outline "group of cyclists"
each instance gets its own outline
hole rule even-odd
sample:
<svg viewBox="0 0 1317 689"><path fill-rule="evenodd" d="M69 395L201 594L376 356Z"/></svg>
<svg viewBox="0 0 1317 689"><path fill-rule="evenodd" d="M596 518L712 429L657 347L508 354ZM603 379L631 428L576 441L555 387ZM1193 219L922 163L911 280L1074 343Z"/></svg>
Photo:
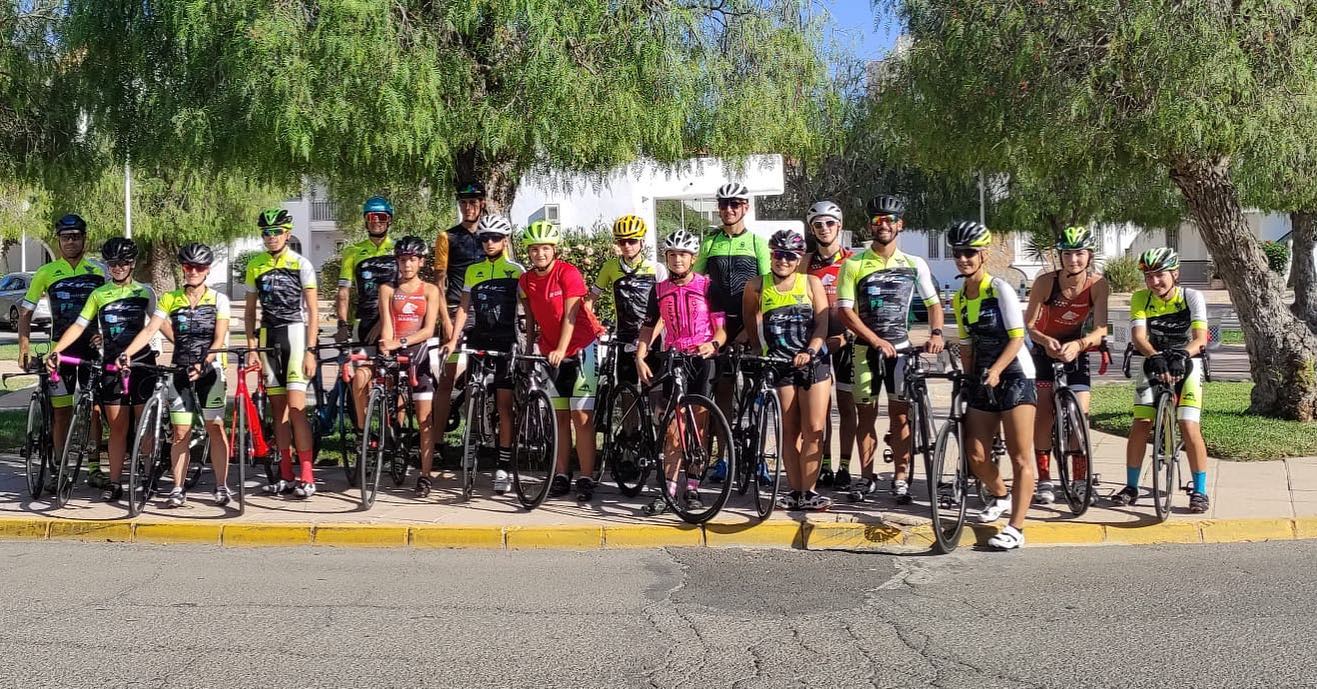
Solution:
<svg viewBox="0 0 1317 689"><path fill-rule="evenodd" d="M431 494L462 352L532 350L547 360L558 442L549 495L593 500L598 450L594 422L601 340L621 348L615 375L620 382L646 384L658 377L659 352L677 353L691 391L710 397L730 419L735 371L729 352L753 352L772 362L781 411L782 463L788 487L776 498L779 510L822 511L832 507L831 489L856 502L872 498L881 488L877 467L879 399L885 390L892 472L887 488L896 504L911 503L911 440L903 396L904 354L916 349L937 356L946 346L941 299L925 259L899 250L906 206L894 195L879 196L865 203L870 244L858 253L843 245L843 210L830 200L813 204L805 217L807 237L788 229L763 238L745 227L751 192L735 181L716 190L719 226L700 237L681 229L660 238L658 262L644 250L650 229L641 217L625 214L611 226L617 250L591 281L563 257L561 228L542 220L522 229L514 257L511 221L489 209L480 183L463 183L456 188L460 222L429 243L416 236L390 237L395 209L385 197L371 197L362 208L367 238L344 249L335 299L336 342L412 361L411 403L420 437L416 496ZM85 221L70 213L54 224L59 256L36 272L19 319L19 357L27 367L32 312L43 294L51 300L53 344L45 362L63 386L52 399L54 440L65 438L74 384L97 385L108 436L108 472L92 459L88 480L108 502L122 499L130 404L139 409L156 385L149 371L121 388L117 377L94 382L66 357L117 362L120 367L155 363L157 333L174 342L172 390L193 386L197 396L173 395L173 487L165 504L183 506L188 434L198 414L209 432L217 505L229 503L228 446L224 428L229 300L206 284L216 254L208 245L190 242L178 251L184 286L160 297L133 278L139 247L129 238L110 238L101 248L102 263L87 257ZM1024 306L1014 287L986 270L993 234L981 223L965 220L945 232L962 285L952 298L965 384L964 445L971 469L988 493L977 520L986 524L1010 516L989 544L998 549L1020 548L1028 506L1055 500L1051 468L1053 362L1061 362L1087 413L1090 379L1088 355L1106 336L1108 284L1094 269L1095 234L1086 227L1067 228L1057 242L1060 269L1039 276ZM264 490L305 499L316 493L312 433L307 411L308 383L315 378L319 329L317 272L311 262L288 247L294 219L279 207L257 216L264 249L245 266L245 366L263 371L278 451L278 475ZM1117 505L1135 504L1152 414L1152 379L1180 385L1178 416L1193 477L1192 512L1207 511L1206 456L1198 426L1206 319L1202 294L1178 284L1178 258L1172 249L1154 249L1139 256L1147 287L1131 297L1131 341L1146 360L1136 379L1135 421L1128 445L1126 486L1110 498ZM492 385L497 424L493 491L509 491L512 478L514 384L507 358L496 358ZM679 485L666 450L663 460L666 492L642 508L650 516L701 498L691 485ZM367 358L352 372L349 386L357 427L362 428L372 368ZM927 307L929 334L923 343L910 339L910 311L916 297ZM1003 439L1014 472L1013 491L989 457L996 437ZM594 313L599 297L612 298L616 322L606 329ZM729 469L724 461L708 469L707 481L721 481ZM421 278L427 260L433 261L434 282Z"/></svg>

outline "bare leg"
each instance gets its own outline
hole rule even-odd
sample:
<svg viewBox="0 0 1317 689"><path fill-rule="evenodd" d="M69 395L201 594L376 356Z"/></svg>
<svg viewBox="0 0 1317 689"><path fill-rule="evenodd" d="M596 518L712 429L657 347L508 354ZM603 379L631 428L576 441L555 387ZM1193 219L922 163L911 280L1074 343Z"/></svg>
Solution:
<svg viewBox="0 0 1317 689"><path fill-rule="evenodd" d="M889 429L894 462L894 480L904 480L908 478L910 457L910 430L908 424L908 403L891 399L889 403Z"/></svg>
<svg viewBox="0 0 1317 689"><path fill-rule="evenodd" d="M787 476L788 483L791 490L804 492L805 488L804 473L801 466L802 425L800 397L804 396L803 392L791 387L784 386L777 389L781 403L782 445L778 448ZM817 469L818 457L815 457L815 478L817 478Z"/></svg>
<svg viewBox="0 0 1317 689"><path fill-rule="evenodd" d="M129 414L125 405L106 405L104 408L110 432L108 445L109 463L109 478L112 483L116 483L121 479L127 447L129 432ZM139 415L141 410L140 405L137 409Z"/></svg>
<svg viewBox="0 0 1317 689"><path fill-rule="evenodd" d="M420 477L431 478L433 471L434 444L432 439L434 426L434 416L432 412L433 404L432 400L412 400L416 416L419 438Z"/></svg>
<svg viewBox="0 0 1317 689"><path fill-rule="evenodd" d="M797 395L800 424L800 490L807 492L815 490L819 473L822 450L821 444L824 428L829 425L827 411L831 381L823 381L814 384L807 390L803 390Z"/></svg>
<svg viewBox="0 0 1317 689"><path fill-rule="evenodd" d="M1012 509L1009 524L1017 529L1022 529L1035 488L1035 479L1032 442L1035 411L1033 405L1022 404L1002 413L1005 433L1005 440L1013 467Z"/></svg>
<svg viewBox="0 0 1317 689"><path fill-rule="evenodd" d="M839 417L839 437L840 443L838 464L836 468L849 470L849 464L856 438L858 422L857 417L857 407L850 392L838 390L836 396L836 400ZM831 428L831 424L825 421L825 425Z"/></svg>
<svg viewBox="0 0 1317 689"><path fill-rule="evenodd" d="M205 424L208 433L210 446L210 456L216 484L218 486L227 486L227 479L229 464L229 454L228 439L225 433L223 418L218 418Z"/></svg>
<svg viewBox="0 0 1317 689"><path fill-rule="evenodd" d="M596 458L596 438L594 420L594 412L590 410L577 410L571 412L572 422L576 435L576 448L582 476L590 477L594 473Z"/></svg>
<svg viewBox="0 0 1317 689"><path fill-rule="evenodd" d="M878 440L876 429L878 410L877 404L868 404L866 405L857 405L858 426L857 430L861 469L861 475L867 477L875 476L873 463Z"/></svg>

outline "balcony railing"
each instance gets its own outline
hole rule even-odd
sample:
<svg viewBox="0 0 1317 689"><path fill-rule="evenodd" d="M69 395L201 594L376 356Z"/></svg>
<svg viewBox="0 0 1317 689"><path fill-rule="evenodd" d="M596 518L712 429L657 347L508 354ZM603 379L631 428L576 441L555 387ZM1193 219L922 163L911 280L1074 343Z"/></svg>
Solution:
<svg viewBox="0 0 1317 689"><path fill-rule="evenodd" d="M311 204L311 221L332 221L336 220L335 213L332 203L328 201L313 201Z"/></svg>

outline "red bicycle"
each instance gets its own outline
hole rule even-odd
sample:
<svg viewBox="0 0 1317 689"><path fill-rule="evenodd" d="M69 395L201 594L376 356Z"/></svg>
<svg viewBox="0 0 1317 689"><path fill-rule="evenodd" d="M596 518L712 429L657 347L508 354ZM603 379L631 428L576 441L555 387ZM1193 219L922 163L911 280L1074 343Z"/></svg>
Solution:
<svg viewBox="0 0 1317 689"><path fill-rule="evenodd" d="M266 440L268 430L264 428L268 407L260 365L250 366L245 365L249 352L273 351L269 348L252 348L240 347L220 351L239 357L235 398L235 411L231 424L229 441L231 466L235 463L238 469L237 495L239 516L245 512L246 467L255 466L258 460L264 464L267 475L271 482L277 479L277 450ZM247 383L247 376L253 373L257 374L257 398L253 397Z"/></svg>

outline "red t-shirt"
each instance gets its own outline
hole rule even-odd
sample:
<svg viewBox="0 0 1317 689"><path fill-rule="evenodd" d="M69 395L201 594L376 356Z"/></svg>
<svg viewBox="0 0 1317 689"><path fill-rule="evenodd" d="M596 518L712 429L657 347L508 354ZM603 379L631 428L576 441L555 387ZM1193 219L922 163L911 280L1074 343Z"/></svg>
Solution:
<svg viewBox="0 0 1317 689"><path fill-rule="evenodd" d="M529 269L520 276L520 289L527 298L533 318L539 331L537 344L541 354L547 354L556 348L559 341L566 300L571 297L585 297L588 292L583 276L577 268L561 260L556 260L546 275L541 276L534 269ZM576 314L575 325L566 355L573 356L604 332L592 311L582 304Z"/></svg>

